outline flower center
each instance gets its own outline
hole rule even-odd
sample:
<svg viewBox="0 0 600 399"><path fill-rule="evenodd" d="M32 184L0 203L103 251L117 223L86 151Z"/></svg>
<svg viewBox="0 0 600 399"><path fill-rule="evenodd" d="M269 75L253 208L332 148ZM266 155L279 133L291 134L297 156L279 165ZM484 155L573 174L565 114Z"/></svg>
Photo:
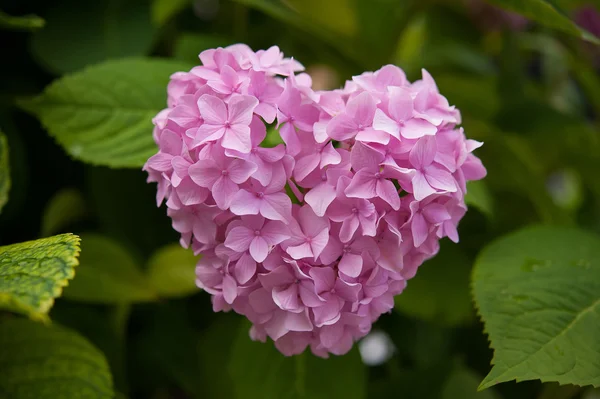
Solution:
<svg viewBox="0 0 600 399"><path fill-rule="evenodd" d="M260 199L264 198L264 193L262 192L258 192L255 194L257 198L262 198Z"/></svg>
<svg viewBox="0 0 600 399"><path fill-rule="evenodd" d="M223 175L221 176L227 176L229 175L229 171L227 170L222 170L221 174Z"/></svg>
<svg viewBox="0 0 600 399"><path fill-rule="evenodd" d="M231 128L231 123L228 121L227 121L224 123L224 127L227 129Z"/></svg>
<svg viewBox="0 0 600 399"><path fill-rule="evenodd" d="M382 178L382 174L380 172L376 172L378 173L375 173L374 177L376 178L374 179L380 179Z"/></svg>
<svg viewBox="0 0 600 399"><path fill-rule="evenodd" d="M254 233L255 236L260 236L261 232L260 230L255 230Z"/></svg>
<svg viewBox="0 0 600 399"><path fill-rule="evenodd" d="M353 208L351 209L353 210L351 210L353 214L357 214L358 213L358 209L355 207Z"/></svg>

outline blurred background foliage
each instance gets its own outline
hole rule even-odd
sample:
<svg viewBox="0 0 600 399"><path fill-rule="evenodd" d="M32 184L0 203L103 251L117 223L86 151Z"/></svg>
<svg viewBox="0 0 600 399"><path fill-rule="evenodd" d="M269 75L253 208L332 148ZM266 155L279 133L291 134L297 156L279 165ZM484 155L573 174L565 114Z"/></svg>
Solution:
<svg viewBox="0 0 600 399"><path fill-rule="evenodd" d="M105 354L119 397L159 399L174 398L292 397L399 398L523 398L556 399L600 397L589 389L536 382L506 383L476 394L476 387L489 370L492 353L470 300L469 278L474 260L483 246L496 237L531 224L578 226L600 233L600 48L594 35L600 35L600 1L552 0L543 1L413 0L98 0L90 2L69 0L0 0L0 22L4 56L0 66L0 124L10 151L10 196L0 216L0 245L5 245L68 231L82 236L82 255L76 276L49 314L55 323L77 331ZM197 54L204 49L242 42L256 49L277 45L288 55L293 55L307 67L316 89L337 88L353 75L391 63L403 67L410 79L419 79L421 67L433 74L442 93L461 110L466 135L486 143L477 153L488 169L488 178L471 186L466 200L472 206L459 227L461 245L443 244L439 256L427 263L396 302L396 311L380 319L358 350L343 358L322 361L309 355L284 360L271 346L249 342L241 316L212 313L209 296L194 287L194 257L180 248L164 209L155 208L155 189L134 162L125 170L81 163L67 155L36 119L15 104L40 92L54 79L107 60L146 56L171 58L185 65L198 62ZM504 11L491 3L522 13L525 17ZM148 119L146 141L152 138Z"/></svg>

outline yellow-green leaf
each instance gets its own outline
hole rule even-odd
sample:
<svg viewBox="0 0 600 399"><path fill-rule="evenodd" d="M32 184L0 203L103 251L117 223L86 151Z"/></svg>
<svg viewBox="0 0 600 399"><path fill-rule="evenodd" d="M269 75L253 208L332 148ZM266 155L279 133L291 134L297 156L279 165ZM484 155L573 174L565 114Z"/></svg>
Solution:
<svg viewBox="0 0 600 399"><path fill-rule="evenodd" d="M467 205L472 206L476 208L490 218L494 217L493 216L493 199L488 189L486 183L482 180L477 181L472 181L467 183L467 193L465 196L465 201Z"/></svg>
<svg viewBox="0 0 600 399"><path fill-rule="evenodd" d="M59 232L73 223L79 220L85 215L86 209L85 202L81 192L73 188L68 188L60 191L51 198L44 211L42 219L41 236L47 236Z"/></svg>
<svg viewBox="0 0 600 399"><path fill-rule="evenodd" d="M156 152L156 146L152 137L152 118L162 109L166 107L166 88L170 75L176 71L189 70L189 65L170 60L145 58L132 58L109 61L95 65L56 80L45 89L44 93L33 99L21 101L20 106L38 117L49 132L63 147L74 158L88 163L113 167L141 167L148 158Z"/></svg>
<svg viewBox="0 0 600 399"><path fill-rule="evenodd" d="M178 13L187 7L191 6L191 0L153 0L151 8L151 15L153 23L158 26L162 26Z"/></svg>
<svg viewBox="0 0 600 399"><path fill-rule="evenodd" d="M79 246L80 238L71 234L63 234L47 238L0 247L0 308L28 315L32 318L42 320L48 320L47 313L52 306L55 298L61 295L63 288L75 274L74 268L78 263L77 258L80 250Z"/></svg>
<svg viewBox="0 0 600 399"><path fill-rule="evenodd" d="M105 356L87 340L72 330L56 325L46 325L33 322L25 319L11 319L0 322L0 363L2 372L0 372L0 397L14 399L110 399L114 397L112 377Z"/></svg>
<svg viewBox="0 0 600 399"><path fill-rule="evenodd" d="M160 296L168 297L178 297L188 295L199 290L195 283L195 266L198 260L191 250L182 248L179 244L171 244L160 249L153 254L149 261L148 268L148 274L150 281Z"/></svg>
<svg viewBox="0 0 600 399"><path fill-rule="evenodd" d="M154 289L139 267L135 260L124 247L117 242L107 237L91 233L82 235L82 254L77 276L64 291L64 297L70 299L83 302L111 304L129 302L145 302L157 299L157 295Z"/></svg>
<svg viewBox="0 0 600 399"><path fill-rule="evenodd" d="M9 158L9 151L7 139L5 134L0 130L0 213L3 207L8 201L8 197L10 189L11 183L10 175Z"/></svg>

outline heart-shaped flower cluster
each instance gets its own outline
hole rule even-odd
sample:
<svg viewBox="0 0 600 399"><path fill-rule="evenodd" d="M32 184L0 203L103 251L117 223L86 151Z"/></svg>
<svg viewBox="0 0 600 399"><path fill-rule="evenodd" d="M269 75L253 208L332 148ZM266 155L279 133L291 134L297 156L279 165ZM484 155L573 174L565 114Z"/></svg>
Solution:
<svg viewBox="0 0 600 399"><path fill-rule="evenodd" d="M172 75L168 88L168 108L156 115L154 137L160 151L144 165L151 182L158 182L157 204L165 201L175 230L181 233L181 244L202 255L197 266L197 284L212 296L214 311L234 310L252 321L251 338L263 341L270 337L281 352L289 356L304 351L308 345L317 356L346 353L356 340L366 335L379 316L393 308L395 295L400 294L423 261L437 254L442 236L458 242L457 225L465 213L466 181L484 178L486 170L471 152L482 144L466 139L459 125L460 113L440 94L432 77L424 70L422 79L410 84L401 69L391 65L355 77L340 90L316 92L311 89L311 81L297 61L285 58L276 46L256 53L243 44L201 52L202 66ZM268 147L264 145L268 129L271 135L279 133L285 144Z"/></svg>

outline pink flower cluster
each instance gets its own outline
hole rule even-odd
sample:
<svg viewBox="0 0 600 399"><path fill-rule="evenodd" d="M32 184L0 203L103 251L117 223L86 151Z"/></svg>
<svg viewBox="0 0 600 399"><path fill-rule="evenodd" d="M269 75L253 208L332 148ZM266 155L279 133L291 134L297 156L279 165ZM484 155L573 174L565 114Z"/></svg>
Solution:
<svg viewBox="0 0 600 399"><path fill-rule="evenodd" d="M464 202L465 181L484 178L486 172L479 159L471 152L482 144L465 138L460 124L460 113L440 94L432 77L424 70L422 79L410 84L401 69L392 65L354 77L342 90L314 92L308 75L300 73L303 65L284 57L277 47L255 52L243 44L201 52L202 66L172 75L168 88L168 108L156 115L154 137L160 151L144 165L151 182L158 182L157 203L166 202L173 226L181 235L181 244L202 255L197 266L197 284L212 296L214 311L234 310L252 321L251 338L263 341L269 336L284 355L299 354L309 346L317 356L346 353L357 339L364 337L381 314L392 310L395 295L400 294L423 261L437 254L442 236L458 242L457 225L467 209ZM279 133L284 143L271 148L261 146L269 130Z"/></svg>

